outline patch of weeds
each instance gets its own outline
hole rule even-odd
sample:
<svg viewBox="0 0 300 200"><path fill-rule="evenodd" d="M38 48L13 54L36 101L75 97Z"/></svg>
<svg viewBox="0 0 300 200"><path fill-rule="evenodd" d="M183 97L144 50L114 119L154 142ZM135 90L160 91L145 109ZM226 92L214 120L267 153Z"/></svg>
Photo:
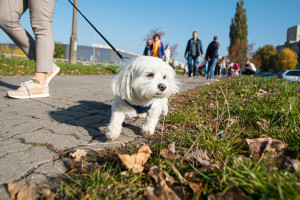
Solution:
<svg viewBox="0 0 300 200"><path fill-rule="evenodd" d="M146 189L149 193L149 187L159 188L159 184L149 173L154 166L163 166L163 170L174 179L175 183L166 183L181 199L191 198L190 194L196 199L216 198L227 194L231 191L239 191L240 195L255 199L300 199L300 170L298 166L280 168L266 162L262 159L255 160L247 144L246 139L270 137L282 141L288 148L292 149L299 163L300 137L300 84L282 80L257 77L237 77L230 79L226 79L212 85L199 87L193 90L175 95L170 102L170 107L174 107L165 119L163 132L159 131L153 136L149 137L147 142L152 152L142 173L135 174L123 168L118 155L126 153L131 154L136 153L140 145L91 153L80 162L76 163L67 175L71 178L62 182L56 197L64 199L117 199L144 199ZM176 159L172 160L166 158L161 155L162 150L166 148L175 141Z"/></svg>

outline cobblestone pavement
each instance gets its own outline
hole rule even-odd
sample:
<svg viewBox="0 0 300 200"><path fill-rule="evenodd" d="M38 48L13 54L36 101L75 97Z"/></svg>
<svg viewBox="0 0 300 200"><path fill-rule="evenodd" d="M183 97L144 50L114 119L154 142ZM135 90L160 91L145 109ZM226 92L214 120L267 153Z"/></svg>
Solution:
<svg viewBox="0 0 300 200"><path fill-rule="evenodd" d="M111 113L110 109L113 98L111 90L111 81L113 76L56 76L50 84L50 97L46 98L19 100L20 99L11 99L6 96L6 91L17 88L21 82L27 81L31 77L0 77L0 199L10 199L6 190L6 184L10 182L37 184L46 183L50 180L62 175L66 170L62 160L58 159L57 152L72 148L78 148L100 150L107 148L113 148L130 142L141 136L136 134L140 129L141 121L125 121L126 126L123 128L121 136L113 143L108 143L103 133L109 121ZM179 76L177 77L181 82L185 82L181 88L181 92L194 88L207 82L203 77L198 77L186 82L187 77Z"/></svg>

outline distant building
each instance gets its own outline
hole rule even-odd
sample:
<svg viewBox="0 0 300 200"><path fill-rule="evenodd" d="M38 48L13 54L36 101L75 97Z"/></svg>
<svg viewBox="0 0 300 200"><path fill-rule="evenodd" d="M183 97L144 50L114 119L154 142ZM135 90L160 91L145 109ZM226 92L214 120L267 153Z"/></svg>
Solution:
<svg viewBox="0 0 300 200"><path fill-rule="evenodd" d="M121 60L115 52L109 47L104 45L98 44L92 44L92 46L86 46L78 45L77 48L77 60L79 61L92 62L96 63L105 64L119 65L121 64ZM132 53L126 52L123 50L118 50L118 51L126 60L130 60L136 57L140 56L140 55ZM65 59L69 60L69 44L62 44L65 54Z"/></svg>
<svg viewBox="0 0 300 200"><path fill-rule="evenodd" d="M287 41L283 44L278 45L276 48L279 54L285 48L289 48L293 50L298 56L298 65L295 67L298 69L300 69L300 25L296 25L296 26L288 28L287 33Z"/></svg>
<svg viewBox="0 0 300 200"><path fill-rule="evenodd" d="M291 41L295 41L296 42L300 40L300 25L296 25L296 26L288 28L287 33L287 42Z"/></svg>

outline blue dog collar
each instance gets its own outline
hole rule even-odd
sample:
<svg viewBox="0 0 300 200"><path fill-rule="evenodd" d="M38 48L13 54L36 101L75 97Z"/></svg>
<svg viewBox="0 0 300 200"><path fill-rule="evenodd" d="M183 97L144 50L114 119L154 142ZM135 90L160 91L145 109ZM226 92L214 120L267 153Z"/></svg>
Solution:
<svg viewBox="0 0 300 200"><path fill-rule="evenodd" d="M134 105L130 104L126 99L125 102L136 110L137 114L139 114L147 112L152 106L153 102L149 105L148 106L144 106Z"/></svg>

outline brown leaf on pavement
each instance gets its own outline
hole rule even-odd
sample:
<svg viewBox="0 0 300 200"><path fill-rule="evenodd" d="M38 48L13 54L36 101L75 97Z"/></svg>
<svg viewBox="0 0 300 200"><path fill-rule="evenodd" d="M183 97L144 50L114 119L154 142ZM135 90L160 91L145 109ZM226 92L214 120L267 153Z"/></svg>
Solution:
<svg viewBox="0 0 300 200"><path fill-rule="evenodd" d="M10 194L10 198L12 199L21 200L33 200L40 199L49 198L51 194L51 190L47 188L43 185L33 185L27 186L29 185L23 185L12 183L8 183L8 190Z"/></svg>
<svg viewBox="0 0 300 200"><path fill-rule="evenodd" d="M170 189L166 182L164 178L163 167L161 166L155 166L150 168L149 175L154 178L157 184L158 184L156 188L149 187L145 189L144 194L147 199L152 200L180 200L180 199L172 189Z"/></svg>
<svg viewBox="0 0 300 200"><path fill-rule="evenodd" d="M132 170L133 173L139 173L143 171L144 169L144 165L147 161L150 156L151 152L152 153L148 145L143 145L139 150L137 154L130 155L128 154L119 155L120 158L122 162L122 164L129 170L133 169Z"/></svg>
<svg viewBox="0 0 300 200"><path fill-rule="evenodd" d="M200 163L200 164L204 166L208 166L211 165L209 156L206 154L208 154L206 150L204 151L200 149L196 148L198 149L193 149L195 150L191 152L187 154L186 154L185 158L189 161L193 162L194 163L196 161Z"/></svg>
<svg viewBox="0 0 300 200"><path fill-rule="evenodd" d="M251 200L251 198L246 195L239 187L232 187L223 194L224 193L218 193L214 195L210 195L208 196L208 200Z"/></svg>
<svg viewBox="0 0 300 200"><path fill-rule="evenodd" d="M81 157L82 157L86 156L87 152L85 150L81 149L75 149L77 150L73 153L70 153L70 155L74 158L75 158L76 161L80 161Z"/></svg>

